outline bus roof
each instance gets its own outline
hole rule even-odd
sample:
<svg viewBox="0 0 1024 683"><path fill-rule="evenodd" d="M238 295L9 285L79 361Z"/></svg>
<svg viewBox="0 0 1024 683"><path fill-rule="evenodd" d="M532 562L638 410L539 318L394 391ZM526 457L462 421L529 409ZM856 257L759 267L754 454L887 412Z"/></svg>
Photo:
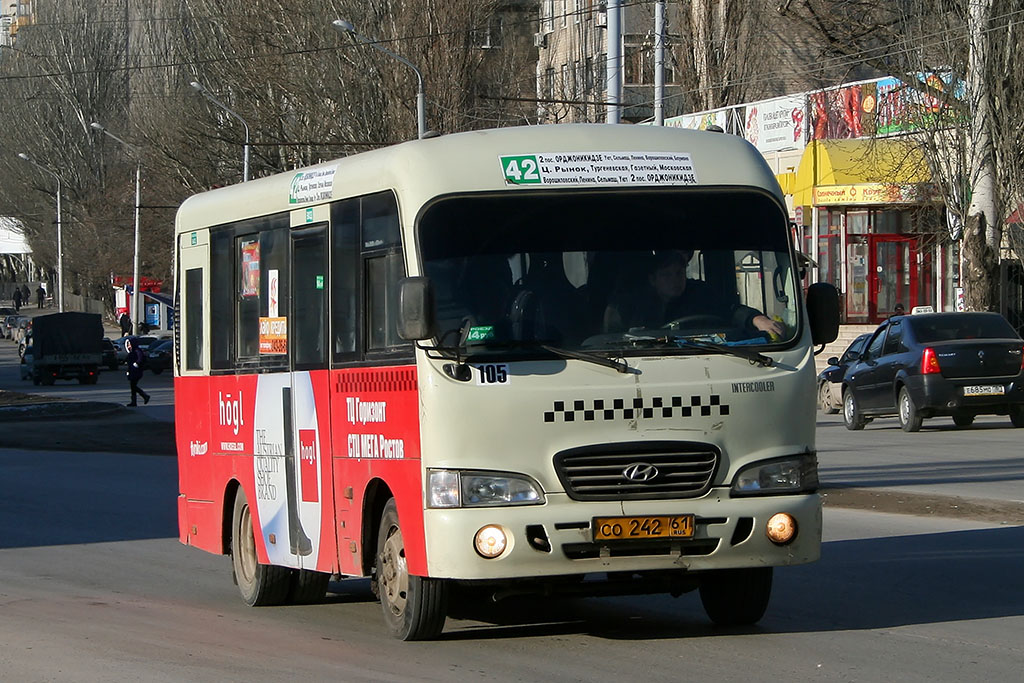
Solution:
<svg viewBox="0 0 1024 683"><path fill-rule="evenodd" d="M783 201L778 184L760 153L742 138L732 135L667 127L596 124L563 124L480 130L411 141L194 195L181 204L176 220L177 234L230 222L304 208L343 198L395 188L408 225L422 206L435 197L455 193L507 190L537 189L699 185L704 186L743 186L763 188ZM522 161L539 155L549 162L559 158L558 166L547 162L543 181L530 182L536 169L519 167ZM678 170L690 164L693 175L680 181ZM648 174L640 184L629 180L631 171ZM522 185L512 181L508 173L526 173Z"/></svg>

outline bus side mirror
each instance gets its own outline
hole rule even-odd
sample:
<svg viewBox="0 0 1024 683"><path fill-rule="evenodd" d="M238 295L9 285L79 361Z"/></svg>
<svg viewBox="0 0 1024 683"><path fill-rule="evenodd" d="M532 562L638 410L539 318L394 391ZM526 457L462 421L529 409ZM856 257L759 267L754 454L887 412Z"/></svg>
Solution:
<svg viewBox="0 0 1024 683"><path fill-rule="evenodd" d="M429 279L424 276L402 278L400 282L400 312L398 324L398 333L401 338L408 341L418 341L432 338L436 335L435 303L433 289Z"/></svg>
<svg viewBox="0 0 1024 683"><path fill-rule="evenodd" d="M838 336L840 317L839 294L837 289L830 283L815 283L810 285L807 292L806 303L812 337L812 342L815 346L827 344L835 340Z"/></svg>

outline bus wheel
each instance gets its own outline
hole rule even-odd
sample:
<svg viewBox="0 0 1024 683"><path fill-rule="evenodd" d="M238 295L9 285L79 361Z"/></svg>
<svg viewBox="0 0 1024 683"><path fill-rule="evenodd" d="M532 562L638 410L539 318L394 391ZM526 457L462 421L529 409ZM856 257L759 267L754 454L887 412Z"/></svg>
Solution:
<svg viewBox="0 0 1024 683"><path fill-rule="evenodd" d="M447 584L442 580L409 575L402 533L399 523L395 501L391 498L385 507L382 518L378 538L376 561L376 577L386 625L393 636L401 640L421 640L433 638L440 634L445 623L447 603Z"/></svg>
<svg viewBox="0 0 1024 683"><path fill-rule="evenodd" d="M233 572L244 602L250 606L276 605L283 604L288 596L293 570L283 567L260 564L257 558L251 512L243 490L239 488L235 499L233 515L231 544Z"/></svg>
<svg viewBox="0 0 1024 683"><path fill-rule="evenodd" d="M301 569L294 571L291 577L287 602L295 604L310 604L322 601L326 594L331 574Z"/></svg>
<svg viewBox="0 0 1024 683"><path fill-rule="evenodd" d="M735 626L750 625L759 621L766 611L771 592L773 571L772 567L758 567L760 568L722 570L710 572L702 577L699 590L701 599L706 613L713 623L719 626Z"/></svg>

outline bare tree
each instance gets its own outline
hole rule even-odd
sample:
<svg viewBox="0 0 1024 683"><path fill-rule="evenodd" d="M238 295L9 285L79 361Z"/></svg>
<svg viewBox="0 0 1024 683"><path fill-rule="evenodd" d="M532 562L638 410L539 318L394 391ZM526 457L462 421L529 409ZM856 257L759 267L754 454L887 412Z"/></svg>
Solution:
<svg viewBox="0 0 1024 683"><path fill-rule="evenodd" d="M870 68L876 74L893 76L919 92L921 135L937 186L951 216L952 234L963 241L965 304L971 310L991 310L998 307L999 259L1004 219L1024 198L1019 140L1024 122L1024 110L1011 103L1019 100L1024 84L1020 46L1024 30L1024 11L1016 0L902 0L896 3L879 0L804 0L784 3L785 14L800 25L800 30L814 33L827 48L820 55L821 62Z"/></svg>

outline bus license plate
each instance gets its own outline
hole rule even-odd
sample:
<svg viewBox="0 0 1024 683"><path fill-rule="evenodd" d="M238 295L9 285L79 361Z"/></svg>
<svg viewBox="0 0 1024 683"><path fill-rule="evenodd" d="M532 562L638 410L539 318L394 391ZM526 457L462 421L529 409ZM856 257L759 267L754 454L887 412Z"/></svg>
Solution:
<svg viewBox="0 0 1024 683"><path fill-rule="evenodd" d="M599 517L593 519L594 541L611 540L637 540L661 538L692 538L694 534L694 514L685 515L620 517Z"/></svg>
<svg viewBox="0 0 1024 683"><path fill-rule="evenodd" d="M1002 385L970 385L963 388L964 396L980 396L1001 395L1005 394L1005 387Z"/></svg>

